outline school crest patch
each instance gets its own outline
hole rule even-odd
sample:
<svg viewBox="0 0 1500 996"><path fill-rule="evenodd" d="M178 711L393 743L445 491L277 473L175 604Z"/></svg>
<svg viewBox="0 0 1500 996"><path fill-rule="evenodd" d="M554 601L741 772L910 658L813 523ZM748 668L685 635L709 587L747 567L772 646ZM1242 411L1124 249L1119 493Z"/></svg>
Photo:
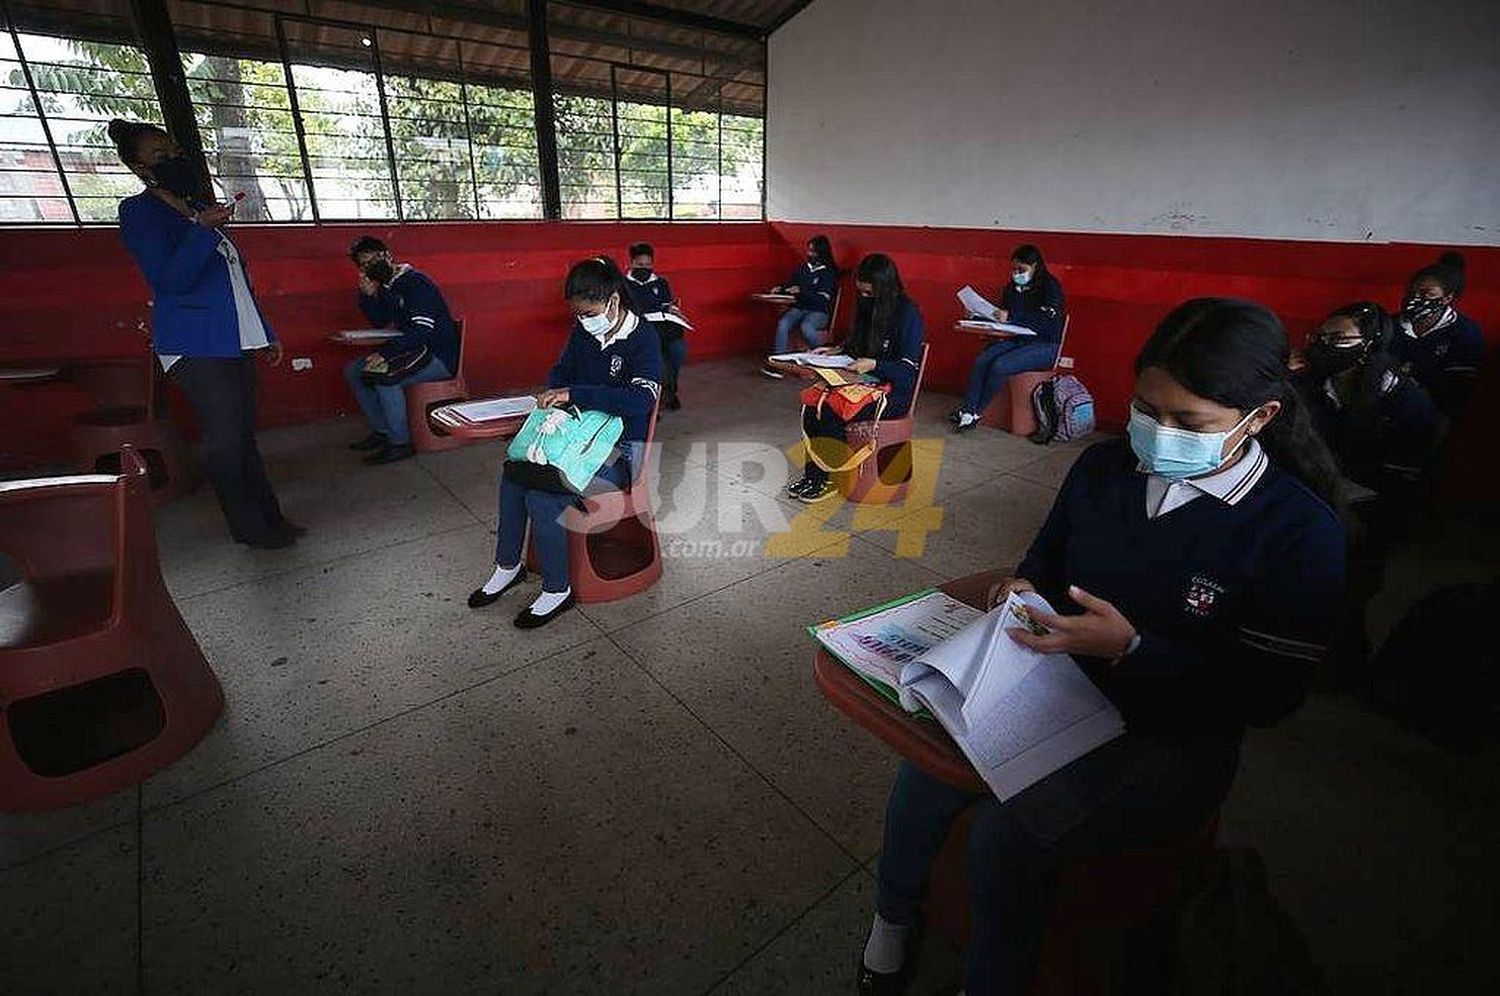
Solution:
<svg viewBox="0 0 1500 996"><path fill-rule="evenodd" d="M1184 598L1184 611L1188 614L1205 618L1212 614L1219 598L1224 592L1224 587L1212 579L1196 574L1189 581Z"/></svg>
<svg viewBox="0 0 1500 996"><path fill-rule="evenodd" d="M618 378L623 370L624 361L623 356L617 354L610 357L609 369L611 378Z"/></svg>

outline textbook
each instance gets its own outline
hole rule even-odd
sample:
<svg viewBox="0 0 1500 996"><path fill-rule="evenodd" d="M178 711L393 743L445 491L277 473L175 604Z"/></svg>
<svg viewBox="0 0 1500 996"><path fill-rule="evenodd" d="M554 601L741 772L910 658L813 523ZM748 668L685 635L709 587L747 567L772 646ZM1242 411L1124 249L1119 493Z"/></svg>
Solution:
<svg viewBox="0 0 1500 996"><path fill-rule="evenodd" d="M782 354L773 354L768 358L773 361L811 367L817 367L833 369L843 369L855 363L855 358L847 354L822 354L810 352L793 352Z"/></svg>
<svg viewBox="0 0 1500 996"><path fill-rule="evenodd" d="M909 711L925 708L942 725L998 798L1005 800L1124 732L1124 718L1068 655L1043 654L1016 643L1008 634L1017 627L1045 631L1030 617L1030 609L1052 610L1036 593L1012 593L1003 604L985 613L931 590L850 618L812 628L813 635L835 656ZM969 611L965 614L950 610L954 603Z"/></svg>
<svg viewBox="0 0 1500 996"><path fill-rule="evenodd" d="M668 322L681 326L684 330L692 331L693 327L684 317L673 312L659 311L645 314L642 317L651 322Z"/></svg>

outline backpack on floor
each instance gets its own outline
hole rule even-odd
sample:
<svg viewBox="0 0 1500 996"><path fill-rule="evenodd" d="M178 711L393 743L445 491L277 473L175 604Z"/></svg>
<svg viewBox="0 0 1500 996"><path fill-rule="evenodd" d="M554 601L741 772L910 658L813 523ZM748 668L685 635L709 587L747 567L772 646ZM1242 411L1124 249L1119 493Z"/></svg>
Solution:
<svg viewBox="0 0 1500 996"><path fill-rule="evenodd" d="M1082 382L1074 375L1064 374L1049 379L1038 385L1033 391L1032 406L1037 428L1029 438L1032 442L1043 445L1054 441L1066 441L1081 438L1093 433L1095 425L1094 400Z"/></svg>

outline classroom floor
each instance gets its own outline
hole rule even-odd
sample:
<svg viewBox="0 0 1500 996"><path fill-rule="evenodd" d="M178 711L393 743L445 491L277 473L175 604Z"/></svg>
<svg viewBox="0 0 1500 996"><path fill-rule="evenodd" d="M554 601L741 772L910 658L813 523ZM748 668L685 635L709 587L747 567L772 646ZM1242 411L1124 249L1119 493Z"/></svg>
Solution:
<svg viewBox="0 0 1500 996"><path fill-rule="evenodd" d="M872 867L894 755L823 702L812 681L806 624L973 571L1015 563L1082 444L1043 448L989 429L953 438L943 417L955 400L927 393L920 404L919 470L932 482L929 502L853 516L846 506L822 521L777 493L786 479L780 448L797 442L795 384L769 382L740 360L692 365L683 376L684 411L662 417L665 575L652 591L625 602L583 607L539 632L521 633L509 623L537 586L478 613L464 603L491 565L499 446L489 443L372 469L343 447L364 432L353 418L264 434L263 448L287 513L311 532L294 550L256 553L229 543L206 490L159 510L159 546L169 587L226 689L228 709L196 751L142 786L91 806L41 816L0 816L0 993L170 993L824 994L846 992L873 906ZM1222 837L1263 851L1282 899L1340 994L1497 992L1500 972L1482 952L1495 935L1493 846L1500 837L1497 751L1462 759L1427 744L1342 696L1317 694L1283 727L1250 734ZM1500 560L1500 536L1436 537L1395 567L1375 628L1437 582L1477 576ZM953 977L959 961L932 941L918 995Z"/></svg>

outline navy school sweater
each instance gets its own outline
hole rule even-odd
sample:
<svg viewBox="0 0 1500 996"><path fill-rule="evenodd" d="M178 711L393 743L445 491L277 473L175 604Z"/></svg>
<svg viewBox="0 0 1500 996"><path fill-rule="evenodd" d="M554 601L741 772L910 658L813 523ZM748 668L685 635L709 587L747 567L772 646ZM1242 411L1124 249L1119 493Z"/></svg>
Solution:
<svg viewBox="0 0 1500 996"><path fill-rule="evenodd" d="M359 293L359 306L373 326L383 327L393 324L402 334L376 350L387 359L425 347L446 366L451 375L457 373L459 344L456 326L444 297L431 279L414 268L407 268L397 275L388 287L381 287L376 297Z"/></svg>
<svg viewBox="0 0 1500 996"><path fill-rule="evenodd" d="M1141 638L1137 648L1117 663L1078 659L1101 689L1121 710L1131 732L1177 740L1235 740L1247 724L1268 725L1291 713L1302 702L1308 681L1339 615L1344 596L1345 530L1333 511L1301 481L1271 462L1260 478L1233 506L1207 494L1152 520L1146 515L1146 480L1127 441L1118 438L1089 447L1072 467L1041 530L1016 573L1030 581L1064 615L1082 611L1065 593L1070 583L1110 602L1135 626Z"/></svg>
<svg viewBox="0 0 1500 996"><path fill-rule="evenodd" d="M889 329L878 330L877 347L869 357L876 360L873 376L892 385L884 418L902 417L909 409L915 389L920 366L925 331L923 320L917 306L908 298L903 303ZM872 306L868 299L860 298L856 328L865 320L865 311ZM850 340L846 340L842 348L845 353L852 353Z"/></svg>
<svg viewBox="0 0 1500 996"><path fill-rule="evenodd" d="M1406 366L1412 376L1430 392L1439 409L1450 419L1457 419L1462 412L1485 359L1486 345L1480 326L1472 318L1455 312L1454 321L1418 337L1399 329L1393 337L1392 351Z"/></svg>
<svg viewBox="0 0 1500 996"><path fill-rule="evenodd" d="M630 275L626 275L626 287L632 310L640 315L662 311L675 302L675 298L666 279L654 272L646 281L638 282ZM660 336L673 335L680 336L682 332L681 327L671 323L652 323Z"/></svg>
<svg viewBox="0 0 1500 996"><path fill-rule="evenodd" d="M1011 282L1002 289L1000 307L1007 311L1009 323L1032 329L1036 334L1036 342L1060 343L1065 311L1065 298L1059 281L1049 273L1022 289Z"/></svg>
<svg viewBox="0 0 1500 996"><path fill-rule="evenodd" d="M628 311L620 330L605 345L574 322L561 357L548 376L548 387L569 387L571 403L582 409L601 411L621 417L624 424L621 442L645 442L650 415L660 395L661 365L660 343L654 327Z"/></svg>
<svg viewBox="0 0 1500 996"><path fill-rule="evenodd" d="M1308 410L1314 426L1335 455L1345 477L1383 494L1393 485L1422 479L1429 472L1435 455L1442 419L1428 392L1414 379L1388 371L1380 372L1379 382L1359 387L1372 393L1368 401L1353 408L1339 403L1329 396L1326 379L1307 372L1293 378L1293 383Z"/></svg>
<svg viewBox="0 0 1500 996"><path fill-rule="evenodd" d="M837 269L831 265L804 263L792 275L786 286L795 287L794 307L806 311L831 313L833 299L837 291L838 277Z"/></svg>

